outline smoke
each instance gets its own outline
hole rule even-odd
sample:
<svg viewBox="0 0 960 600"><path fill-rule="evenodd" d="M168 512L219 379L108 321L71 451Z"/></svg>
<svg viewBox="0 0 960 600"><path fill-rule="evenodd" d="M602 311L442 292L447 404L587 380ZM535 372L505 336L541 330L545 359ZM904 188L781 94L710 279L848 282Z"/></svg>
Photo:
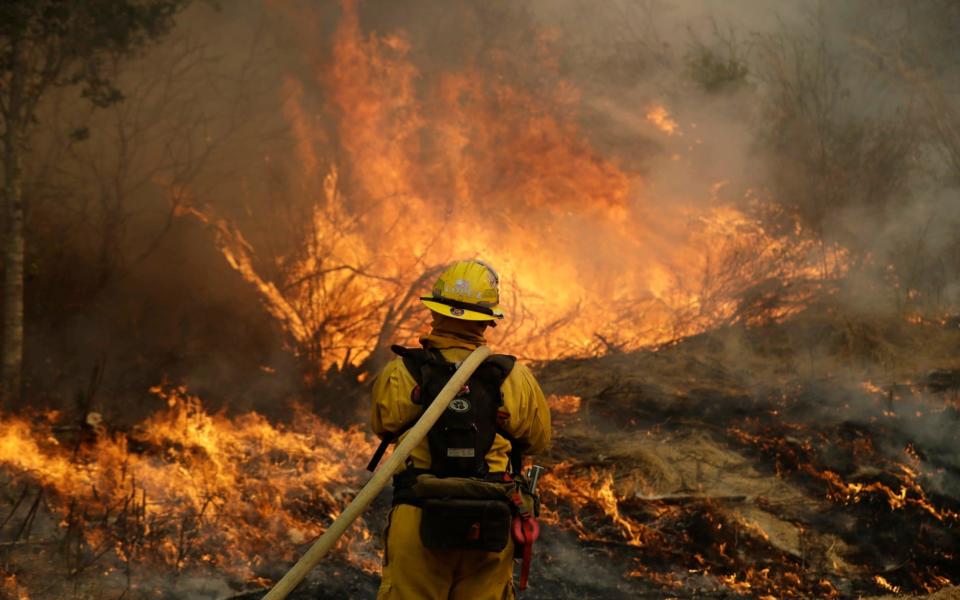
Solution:
<svg viewBox="0 0 960 600"><path fill-rule="evenodd" d="M845 300L857 309L863 298L881 295L888 315L910 303L925 311L953 311L958 276L954 238L957 224L955 173L943 158L944 120L956 119L944 100L956 87L957 65L942 29L957 18L955 9L945 2L915 12L893 4L800 2L791 4L690 2L680 5L652 2L612 2L600 7L574 1L538 3L535 14L545 26L560 28L570 59L570 74L583 87L586 109L600 126L586 129L615 153L627 153L647 177L641 199L662 211L681 201L700 211L716 198L710 191L720 182L724 200L746 200L749 190L783 211L784 222L765 220L764 227L788 233L798 227L825 243L839 243L852 252L855 263ZM671 136L660 135L643 117L647 106L663 103L677 127ZM665 243L682 243L683 230L675 231ZM638 139L645 139L643 159L637 159Z"/></svg>
<svg viewBox="0 0 960 600"><path fill-rule="evenodd" d="M467 254L481 254L499 264L509 294L520 296L515 327L501 328L506 349L537 358L636 347L744 318L749 303L790 304L765 281L844 276L834 300L853 314L896 318L905 313L948 314L959 300L960 250L956 242L956 172L952 172L949 99L958 78L948 26L956 12L944 3L914 11L895 3L630 2L563 0L524 4L333 2L198 5L184 16L174 37L117 72L128 101L104 111L92 111L67 91L51 100L30 166L33 225L39 239L65 229L74 232L56 244L32 243L37 272L58 274L31 286L56 324L34 332L31 363L57 365L57 396L86 387L95 354L123 384L110 393L123 394L150 385L136 375L146 363L224 399L239 394L246 406L297 383L305 366L291 357L297 343L260 308L264 299L217 255L209 233L170 205L208 210L243 233L260 276L284 286L294 265L310 265L317 206L325 206L331 228L360 240L354 262L396 281L411 282L409 272ZM343 211L331 217L323 186L334 169ZM322 368L346 366L344 351L327 346ZM385 289L361 278L346 287L354 295ZM416 318L405 326L383 320L399 337L415 335ZM343 281L337 278L320 286L327 298ZM327 231L323 248L337 247Z"/></svg>

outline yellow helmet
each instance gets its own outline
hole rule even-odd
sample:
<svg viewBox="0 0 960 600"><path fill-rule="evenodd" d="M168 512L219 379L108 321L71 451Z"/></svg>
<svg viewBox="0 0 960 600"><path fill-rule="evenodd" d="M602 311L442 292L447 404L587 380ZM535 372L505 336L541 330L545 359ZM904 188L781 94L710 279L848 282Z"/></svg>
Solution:
<svg viewBox="0 0 960 600"><path fill-rule="evenodd" d="M478 260L462 260L452 264L440 275L433 287L431 296L421 297L421 301L431 310L440 314L459 319L475 321L502 319L504 314L499 310L499 278L495 271L487 264Z"/></svg>

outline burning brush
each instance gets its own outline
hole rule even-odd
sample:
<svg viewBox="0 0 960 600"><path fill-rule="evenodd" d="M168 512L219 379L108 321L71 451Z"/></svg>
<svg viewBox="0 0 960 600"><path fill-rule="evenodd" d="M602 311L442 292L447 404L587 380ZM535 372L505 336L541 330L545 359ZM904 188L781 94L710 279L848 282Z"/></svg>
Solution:
<svg viewBox="0 0 960 600"><path fill-rule="evenodd" d="M6 468L8 509L1 531L6 538L8 560L26 557L21 551L10 555L12 549L36 548L41 555L58 548L64 553L71 578L93 568L126 581L141 569L148 571L155 565L177 572L206 569L244 584L260 584L277 562L294 559L297 546L320 534L349 501L360 480L362 465L352 465L342 457L369 454L373 449L368 437L356 429L340 429L302 410L290 426L276 426L253 412L233 418L204 411L199 400L180 387L155 388L154 393L168 406L128 432L111 431L99 423L91 438L81 439L58 432L54 414L42 419L6 418L0 425L0 463ZM379 572L379 555L366 526L362 521L348 531L338 550L347 560L370 573Z"/></svg>

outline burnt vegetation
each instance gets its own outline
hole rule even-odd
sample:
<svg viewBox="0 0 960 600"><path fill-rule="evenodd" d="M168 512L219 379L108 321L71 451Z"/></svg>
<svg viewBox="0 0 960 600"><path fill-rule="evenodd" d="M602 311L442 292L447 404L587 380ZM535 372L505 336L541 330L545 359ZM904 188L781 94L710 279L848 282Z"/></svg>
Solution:
<svg viewBox="0 0 960 600"><path fill-rule="evenodd" d="M447 261L479 253L501 269L506 319L491 334L496 347L533 363L554 410L555 443L545 463L543 528L528 598L787 598L951 594L959 578L960 458L956 446L960 392L960 63L960 11L952 1L810 3L715 12L648 2L591 2L398 4L370 0L343 3L13 2L0 10L0 108L3 112L4 392L0 415L0 598L256 598L347 504L364 479L363 467L375 444L365 430L368 385L396 343L413 344L430 319L417 300ZM294 597L373 597L376 587L386 494Z"/></svg>

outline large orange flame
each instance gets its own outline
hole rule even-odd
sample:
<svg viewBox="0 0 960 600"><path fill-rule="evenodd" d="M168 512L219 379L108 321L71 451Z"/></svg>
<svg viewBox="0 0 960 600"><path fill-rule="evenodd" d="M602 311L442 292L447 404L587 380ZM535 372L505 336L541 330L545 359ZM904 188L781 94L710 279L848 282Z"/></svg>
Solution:
<svg viewBox="0 0 960 600"><path fill-rule="evenodd" d="M794 290L793 305L765 305L765 310L741 316L741 301L749 287L772 279L821 281L843 273L843 249L827 252L814 240L789 246L767 234L759 222L734 206L709 200L711 189L703 190L704 198L651 198L642 177L596 149L578 123L579 91L560 75L551 38L542 34L529 65L516 65L497 47L456 69L423 69L409 57L414 43L403 30L384 35L362 31L354 2L344 2L343 16L334 35L331 61L314 82L290 76L280 93L299 161L299 188L316 200L312 225L306 228L298 256L280 258L284 281L270 282L253 269L255 252L232 227L205 210L201 218L216 224L220 246L232 266L255 285L271 313L285 325L299 349L326 369L361 363L391 342L411 342L425 319L414 299L429 286L432 269L457 258L483 256L501 271L508 317L494 335L505 351L536 359L591 354L664 342L740 317L750 319L779 318L796 310L805 297ZM314 115L330 114L340 159L330 164L330 134ZM659 128L672 121L664 107L649 112ZM304 91L322 84L324 103Z"/></svg>

